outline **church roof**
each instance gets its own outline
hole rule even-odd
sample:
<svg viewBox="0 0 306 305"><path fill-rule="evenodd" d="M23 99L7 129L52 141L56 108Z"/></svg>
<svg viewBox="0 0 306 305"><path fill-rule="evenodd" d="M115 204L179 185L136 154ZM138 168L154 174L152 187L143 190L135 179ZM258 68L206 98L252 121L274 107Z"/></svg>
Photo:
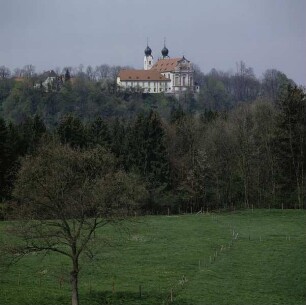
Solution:
<svg viewBox="0 0 306 305"><path fill-rule="evenodd" d="M150 69L152 70L121 70L119 73L118 77L119 77L121 81L169 81L171 80L167 78L162 75L159 71Z"/></svg>
<svg viewBox="0 0 306 305"><path fill-rule="evenodd" d="M151 70L156 70L160 72L170 72L174 70L178 63L178 62L182 60L182 58L167 58L165 59L161 59L156 62L152 67Z"/></svg>

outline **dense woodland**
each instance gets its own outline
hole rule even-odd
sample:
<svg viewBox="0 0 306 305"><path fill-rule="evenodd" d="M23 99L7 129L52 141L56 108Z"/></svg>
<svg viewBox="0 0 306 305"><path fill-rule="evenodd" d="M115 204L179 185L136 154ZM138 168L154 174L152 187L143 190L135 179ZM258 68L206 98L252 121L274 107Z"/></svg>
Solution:
<svg viewBox="0 0 306 305"><path fill-rule="evenodd" d="M63 73L68 70L72 78L59 88L52 88L47 92L42 89L34 89L33 84L39 80L33 66L27 66L12 73L4 66L0 67L0 195L1 206L0 217L4 216L14 200L12 192L18 171L25 157L36 153L37 149L55 140L80 152L102 146L115 156L118 169L138 174L144 182L149 195L142 207L142 212L155 213L178 212L256 207L306 208L306 185L305 181L306 165L306 110L305 89L299 88L281 72L276 70L267 70L261 79L256 78L252 69L240 61L235 74L214 70L204 75L197 67L195 79L202 88L198 96L187 93L178 99L161 94L147 95L137 92L121 92L117 90L114 78L119 67L102 66L73 69L65 68Z"/></svg>

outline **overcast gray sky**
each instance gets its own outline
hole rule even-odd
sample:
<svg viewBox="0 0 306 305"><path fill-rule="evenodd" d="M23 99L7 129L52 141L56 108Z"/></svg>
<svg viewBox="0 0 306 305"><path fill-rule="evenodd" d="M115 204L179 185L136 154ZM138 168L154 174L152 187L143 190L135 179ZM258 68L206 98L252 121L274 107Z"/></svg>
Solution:
<svg viewBox="0 0 306 305"><path fill-rule="evenodd" d="M252 67L259 78L268 67L278 69L299 84L306 85L306 0L86 0L0 0L0 65L5 65L12 69L32 63L38 71L47 70L55 67L108 64L113 65L128 65L138 68L142 68L147 36L155 58L160 56L164 37L166 37L170 57L184 56L199 66L205 74L213 68L225 71L235 71L236 62L243 60L248 66Z"/></svg>

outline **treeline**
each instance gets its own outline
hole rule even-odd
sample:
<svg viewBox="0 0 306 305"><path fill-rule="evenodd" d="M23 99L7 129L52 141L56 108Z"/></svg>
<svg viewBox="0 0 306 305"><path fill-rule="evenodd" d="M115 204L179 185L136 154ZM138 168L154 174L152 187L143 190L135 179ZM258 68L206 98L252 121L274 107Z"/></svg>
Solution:
<svg viewBox="0 0 306 305"><path fill-rule="evenodd" d="M237 103L246 102L251 102L259 98L264 98L275 102L283 89L289 84L294 85L293 81L287 78L285 74L275 69L269 69L264 72L261 78L257 78L254 73L253 68L249 67L242 61L236 64L236 72L224 72L213 69L205 75L197 67L195 70L195 79L199 84L201 89L199 99L200 103L199 107L218 111L232 109Z"/></svg>
<svg viewBox="0 0 306 305"><path fill-rule="evenodd" d="M191 113L202 112L206 110L217 111L227 111L234 108L240 103L250 103L258 99L267 99L275 102L282 91L289 84L294 85L293 81L280 71L273 69L267 70L260 79L255 76L253 69L244 63L239 62L235 73L212 70L206 74L202 73L196 66L194 79L200 86L200 92L196 97L189 93L183 94L178 100L170 96L159 94L150 95L127 91L121 92L117 90L116 81L117 72L123 67L115 66L101 65L94 68L90 66L85 68L81 64L78 68L66 67L57 71L58 75L68 71L73 78L68 82L47 92L44 87L37 88L36 84L44 80L42 75L35 73L35 67L29 64L21 69L15 69L14 73L4 66L0 66L0 116L16 123L21 123L27 118L36 114L40 116L49 128L57 125L60 118L68 113L74 113L85 122L91 121L93 117L100 116L104 118L128 118L135 117L139 112L149 113L152 108L159 113L161 117L169 119L172 108L177 108L180 103L186 112Z"/></svg>
<svg viewBox="0 0 306 305"><path fill-rule="evenodd" d="M125 66L126 67L118 66L112 66L105 64L99 65L95 67L90 66L84 67L82 64L77 67L67 66L62 69L58 67L53 70L58 75L64 75L68 71L71 76L76 77L81 77L86 78L93 81L98 81L102 79L115 79L121 69L125 68L132 69L131 67ZM0 79L7 79L12 77L23 78L31 78L35 80L39 78L43 73L37 73L35 66L30 64L20 68L15 68L13 72L7 66L0 66Z"/></svg>
<svg viewBox="0 0 306 305"><path fill-rule="evenodd" d="M155 111L143 112L130 119L107 119L100 117L85 123L75 113L61 117L56 128L47 128L43 120L37 115L18 124L0 120L0 174L1 184L0 195L3 200L10 199L15 177L20 164L20 158L34 153L38 146L48 142L52 138L57 138L63 144L67 144L77 150L84 150L102 145L118 159L118 166L127 171L140 175L145 183L150 198L143 204L143 210L151 212L165 212L168 208L175 212L221 209L248 208L248 207L305 208L306 194L305 174L306 130L306 109L305 92L300 88L289 86L274 103L264 98L252 103L243 103L229 112L205 111L201 114L187 112L180 106L173 108L167 121Z"/></svg>
<svg viewBox="0 0 306 305"><path fill-rule="evenodd" d="M12 78L0 80L0 115L13 122L18 124L24 122L27 118L36 114L41 117L48 127L55 127L58 123L59 119L68 113L73 113L83 121L89 121L93 118L99 116L106 118L116 118L114 117L127 118L134 117L137 113L142 112L149 113L151 109L155 109L164 117L169 117L172 106L178 105L178 101L172 97L168 97L159 94L155 95L149 95L133 92L121 92L117 91L115 82L108 78L98 81L92 81L84 77L77 77L66 83L58 90L54 90L46 92L44 88L34 88L35 81L31 78L14 79Z"/></svg>

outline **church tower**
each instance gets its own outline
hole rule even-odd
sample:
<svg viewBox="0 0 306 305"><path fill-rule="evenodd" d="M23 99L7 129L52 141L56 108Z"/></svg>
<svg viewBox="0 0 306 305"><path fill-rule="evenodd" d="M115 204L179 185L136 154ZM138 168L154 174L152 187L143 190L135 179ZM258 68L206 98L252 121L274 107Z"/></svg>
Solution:
<svg viewBox="0 0 306 305"><path fill-rule="evenodd" d="M147 46L144 52L145 53L144 60L144 70L150 70L152 68L153 64L153 59L152 52L151 48L150 48L147 43Z"/></svg>
<svg viewBox="0 0 306 305"><path fill-rule="evenodd" d="M166 46L166 39L164 39L164 46L161 52L162 54L162 58L164 59L169 58L168 53L169 55L169 51Z"/></svg>

